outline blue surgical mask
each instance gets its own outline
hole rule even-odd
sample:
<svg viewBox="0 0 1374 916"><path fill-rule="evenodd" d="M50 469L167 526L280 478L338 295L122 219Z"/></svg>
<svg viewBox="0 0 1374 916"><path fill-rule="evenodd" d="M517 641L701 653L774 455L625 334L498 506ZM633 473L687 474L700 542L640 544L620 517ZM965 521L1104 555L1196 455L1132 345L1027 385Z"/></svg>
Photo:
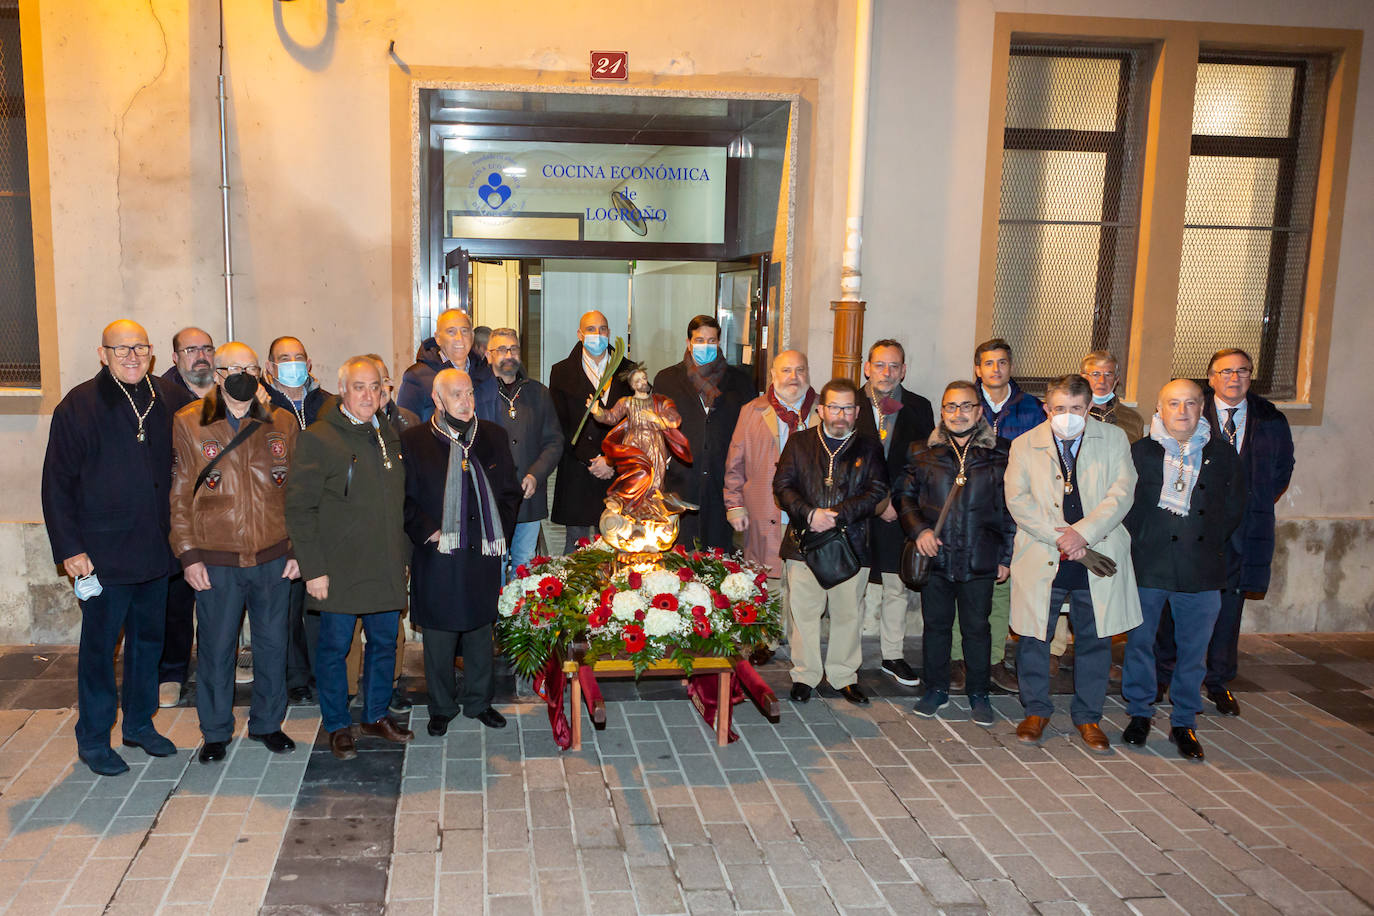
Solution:
<svg viewBox="0 0 1374 916"><path fill-rule="evenodd" d="M277 361L276 366L276 376L279 383L285 387L292 388L298 388L304 386L309 378L309 371L306 361Z"/></svg>
<svg viewBox="0 0 1374 916"><path fill-rule="evenodd" d="M1114 393L1110 392L1104 395L1097 395L1095 394L1091 397L1094 403L1099 405L1107 403L1115 397Z"/></svg>
<svg viewBox="0 0 1374 916"><path fill-rule="evenodd" d="M699 366L703 366L712 363L717 358L718 348L716 344L693 344L691 349L694 362Z"/></svg>
<svg viewBox="0 0 1374 916"><path fill-rule="evenodd" d="M605 335L597 334L586 334L582 341L584 349L594 358L600 357L608 349L608 339Z"/></svg>

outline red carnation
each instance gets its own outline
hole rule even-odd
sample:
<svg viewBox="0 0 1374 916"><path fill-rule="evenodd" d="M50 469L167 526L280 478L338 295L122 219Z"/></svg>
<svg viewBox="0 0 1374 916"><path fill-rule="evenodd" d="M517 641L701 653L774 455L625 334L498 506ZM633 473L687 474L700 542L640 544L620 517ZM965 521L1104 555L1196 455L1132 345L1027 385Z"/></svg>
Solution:
<svg viewBox="0 0 1374 916"><path fill-rule="evenodd" d="M695 620L693 626L694 633L701 638L710 638L712 630L709 620L703 616Z"/></svg>
<svg viewBox="0 0 1374 916"><path fill-rule="evenodd" d="M714 557L718 559L725 555L725 552L722 548L716 547L712 548L711 552Z"/></svg>
<svg viewBox="0 0 1374 916"><path fill-rule="evenodd" d="M729 607L730 603L728 598L721 593L717 592L713 592L713 602L716 608L724 610Z"/></svg>
<svg viewBox="0 0 1374 916"><path fill-rule="evenodd" d="M517 577L522 579L528 577L530 573L528 568L525 564L521 564L516 567L516 573Z"/></svg>
<svg viewBox="0 0 1374 916"><path fill-rule="evenodd" d="M672 595L665 593L661 593L654 596L651 601L651 605L656 608L667 611L678 611L678 599Z"/></svg>
<svg viewBox="0 0 1374 916"><path fill-rule="evenodd" d="M631 571L628 575L628 587L631 589L637 589L641 587L642 581L642 577L639 572Z"/></svg>
<svg viewBox="0 0 1374 916"><path fill-rule="evenodd" d="M626 625L622 633L622 637L626 650L632 654L642 651L645 647L647 642L643 628L636 624Z"/></svg>
<svg viewBox="0 0 1374 916"><path fill-rule="evenodd" d="M638 610L634 612L634 617L636 621L643 621L646 617L646 612L642 610Z"/></svg>
<svg viewBox="0 0 1374 916"><path fill-rule="evenodd" d="M703 558L701 552L693 552L691 555L691 560L695 562L700 562Z"/></svg>
<svg viewBox="0 0 1374 916"><path fill-rule="evenodd" d="M551 561L551 557L544 555L536 555L531 559L531 563L536 566L545 564Z"/></svg>
<svg viewBox="0 0 1374 916"><path fill-rule="evenodd" d="M684 545L679 544L673 548L673 552L684 558L688 556L687 550Z"/></svg>
<svg viewBox="0 0 1374 916"><path fill-rule="evenodd" d="M766 584L767 576L766 572L759 572L755 578L755 584L761 588L765 588Z"/></svg>
<svg viewBox="0 0 1374 916"><path fill-rule="evenodd" d="M757 611L752 605L737 605L733 611L733 615L736 622L741 625L749 625L755 623L757 618Z"/></svg>
<svg viewBox="0 0 1374 916"><path fill-rule="evenodd" d="M562 594L563 588L562 583L556 578L552 576L547 576L540 580L538 592L541 598L548 599L558 598Z"/></svg>
<svg viewBox="0 0 1374 916"><path fill-rule="evenodd" d="M585 537L579 537L576 542L577 547L582 548L590 546L591 542L590 538L583 536Z"/></svg>
<svg viewBox="0 0 1374 916"><path fill-rule="evenodd" d="M742 571L742 568L739 563L729 560L725 560L722 564L729 573L738 573Z"/></svg>
<svg viewBox="0 0 1374 916"><path fill-rule="evenodd" d="M700 619L706 617L707 611L703 606L698 605L691 608L691 613L694 618Z"/></svg>
<svg viewBox="0 0 1374 916"><path fill-rule="evenodd" d="M685 566L679 568L677 574L680 580L685 583L693 580L694 574L690 568Z"/></svg>

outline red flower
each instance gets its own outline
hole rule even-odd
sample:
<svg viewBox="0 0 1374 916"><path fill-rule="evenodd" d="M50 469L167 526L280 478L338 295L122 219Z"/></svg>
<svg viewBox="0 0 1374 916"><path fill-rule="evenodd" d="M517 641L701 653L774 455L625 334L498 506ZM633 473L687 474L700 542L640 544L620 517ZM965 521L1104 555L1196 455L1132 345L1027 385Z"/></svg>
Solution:
<svg viewBox="0 0 1374 916"><path fill-rule="evenodd" d="M700 562L702 559L702 554L699 552L693 552L691 555L691 560L694 562Z"/></svg>
<svg viewBox="0 0 1374 916"><path fill-rule="evenodd" d="M722 548L716 547L712 548L711 552L714 557L718 559L725 555L725 552Z"/></svg>
<svg viewBox="0 0 1374 916"><path fill-rule="evenodd" d="M685 583L690 582L694 576L693 570L685 566L679 568L677 573L680 580Z"/></svg>
<svg viewBox="0 0 1374 916"><path fill-rule="evenodd" d="M702 606L699 605L692 607L691 612L692 616L697 619L705 618L707 613L706 609Z"/></svg>
<svg viewBox="0 0 1374 916"><path fill-rule="evenodd" d="M729 560L725 560L722 564L728 573L738 573L742 571L742 568L739 563Z"/></svg>
<svg viewBox="0 0 1374 916"><path fill-rule="evenodd" d="M651 601L651 605L656 608L667 611L678 611L678 599L670 594L662 593L655 596Z"/></svg>
<svg viewBox="0 0 1374 916"><path fill-rule="evenodd" d="M634 617L636 621L643 621L646 617L646 612L642 610L638 610L634 612Z"/></svg>
<svg viewBox="0 0 1374 916"><path fill-rule="evenodd" d="M537 566L550 562L551 557L544 555L535 555L530 561L532 565Z"/></svg>
<svg viewBox="0 0 1374 916"><path fill-rule="evenodd" d="M733 611L733 615L736 622L741 625L749 625L755 623L757 619L757 609L750 605L737 605Z"/></svg>
<svg viewBox="0 0 1374 916"><path fill-rule="evenodd" d="M599 628L603 626L608 622L612 615L611 609L601 604L588 615L588 624L594 628Z"/></svg>
<svg viewBox="0 0 1374 916"><path fill-rule="evenodd" d="M579 537L576 542L577 547L582 548L588 547L592 543L590 539L584 536L585 537Z"/></svg>
<svg viewBox="0 0 1374 916"><path fill-rule="evenodd" d="M673 548L673 552L684 558L688 556L688 553L684 545L679 544Z"/></svg>
<svg viewBox="0 0 1374 916"><path fill-rule="evenodd" d="M755 584L761 588L766 588L766 584L767 576L766 572L759 572L755 578Z"/></svg>
<svg viewBox="0 0 1374 916"><path fill-rule="evenodd" d="M612 586L608 586L607 588L603 589L600 595L601 603L604 604L609 604L612 600L617 590Z"/></svg>
<svg viewBox="0 0 1374 916"><path fill-rule="evenodd" d="M528 567L523 564L517 565L516 571L517 577L522 579L528 577L530 573Z"/></svg>
<svg viewBox="0 0 1374 916"><path fill-rule="evenodd" d="M631 589L637 589L641 587L642 583L642 577L639 572L631 571L628 575L628 587Z"/></svg>
<svg viewBox="0 0 1374 916"><path fill-rule="evenodd" d="M548 599L558 598L562 594L563 588L562 583L556 578L552 576L547 576L540 580L538 592L541 598Z"/></svg>
<svg viewBox="0 0 1374 916"><path fill-rule="evenodd" d="M643 628L636 624L626 625L622 633L622 637L626 650L633 655L643 650L647 643Z"/></svg>
<svg viewBox="0 0 1374 916"><path fill-rule="evenodd" d="M695 620L693 626L694 633L699 637L704 638L710 638L712 631L710 623L704 616Z"/></svg>
<svg viewBox="0 0 1374 916"><path fill-rule="evenodd" d="M755 596L753 600L756 605L760 605L764 604L767 598L766 592L762 592Z"/></svg>
<svg viewBox="0 0 1374 916"><path fill-rule="evenodd" d="M713 602L716 608L724 610L730 606L729 599L721 593L717 592L713 592Z"/></svg>

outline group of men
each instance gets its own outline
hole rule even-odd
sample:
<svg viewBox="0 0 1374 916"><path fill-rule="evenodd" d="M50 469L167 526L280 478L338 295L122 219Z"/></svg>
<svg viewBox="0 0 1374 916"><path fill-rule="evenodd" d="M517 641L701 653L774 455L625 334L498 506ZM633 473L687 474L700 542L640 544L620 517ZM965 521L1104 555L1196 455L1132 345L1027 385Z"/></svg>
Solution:
<svg viewBox="0 0 1374 916"><path fill-rule="evenodd" d="M322 388L301 340L278 337L263 359L240 341L215 347L207 332L189 327L173 337L174 367L155 378L146 330L126 319L103 329L98 375L71 391L55 411L42 480L44 511L55 559L74 579L83 614L79 667L78 755L95 772L112 776L128 768L109 741L121 705L123 744L160 756L176 750L152 725L156 708L179 698L195 642L202 763L223 759L234 731L235 663L245 609L251 634L253 681L247 736L280 753L295 746L281 728L288 702L317 698L335 756L353 758L358 733L404 743L414 736L391 715L410 705L395 683L406 613L423 634L430 734L442 735L459 712L494 729L492 628L500 586L536 552L553 472L552 520L566 528L565 552L594 534L614 471L600 450L608 427L592 421L575 437L592 396L608 406L629 392L620 378L604 387L612 332L602 312L581 315L573 349L550 369L548 386L524 372L518 331L497 327L480 350L468 314L445 310L395 389L383 358L368 353L340 366L337 396ZM682 518L680 541L730 549L741 534L746 558L766 567L785 597L795 700L804 703L823 680L855 704L869 701L857 684L862 608L872 580L883 671L908 687L922 681L902 654L911 595L897 573L908 539L931 561L923 602L925 691L916 712L933 716L963 673L976 720L990 722L989 685L1019 687L1003 657L1009 625L1021 636L1019 688L1029 716L1017 733L1038 739L1048 715L1048 658L1061 604L1067 603L1076 645L1074 722L1082 729L1100 718L1112 634L1135 627L1144 608L1150 639L1131 637L1124 690L1133 718L1127 741L1147 734L1156 670L1171 672L1177 726L1197 664L1199 627L1217 617L1206 682L1223 712L1239 712L1225 685L1235 674L1235 642L1244 592L1262 590L1273 543L1273 503L1292 469L1291 440L1278 410L1249 391L1249 357L1223 350L1208 373L1224 423L1194 387L1160 404L1151 435L1127 452L1144 423L1113 397L1115 360L1091 353L1083 373L1055 381L1044 405L1011 380L1011 346L990 340L975 353L975 382L953 382L943 394L938 425L929 401L905 389L906 355L900 342L883 339L869 349L863 387L839 378L814 391L804 353L779 353L762 396L746 371L725 361L718 321L706 314L689 322L682 360L658 372L653 387L676 402L694 460L670 463L665 488L699 509ZM853 569L838 583L815 568L821 540L839 547ZM1081 563L1089 549L1118 564L1116 576L1089 579ZM1162 544L1183 538L1191 550L1141 553L1132 572L1131 545ZM123 634L123 692L116 685L114 659ZM1147 509L1147 486L1157 486L1160 515ZM1247 482L1252 495L1244 524L1236 528ZM821 654L821 617L830 614L827 651ZM1220 609L1188 596L1217 592Z"/></svg>

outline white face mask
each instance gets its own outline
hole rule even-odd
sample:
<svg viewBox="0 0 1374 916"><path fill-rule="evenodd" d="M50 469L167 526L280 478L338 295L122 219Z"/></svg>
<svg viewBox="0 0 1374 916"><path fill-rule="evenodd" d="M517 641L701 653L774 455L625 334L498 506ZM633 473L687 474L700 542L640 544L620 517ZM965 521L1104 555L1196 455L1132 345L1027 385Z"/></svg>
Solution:
<svg viewBox="0 0 1374 916"><path fill-rule="evenodd" d="M1084 429L1086 422L1083 416L1073 413L1055 414L1051 419L1051 425L1054 432L1059 438L1069 440L1077 437Z"/></svg>
<svg viewBox="0 0 1374 916"><path fill-rule="evenodd" d="M1100 405L1107 403L1115 397L1114 393L1110 392L1104 395L1098 395L1094 394L1092 397L1093 403Z"/></svg>

